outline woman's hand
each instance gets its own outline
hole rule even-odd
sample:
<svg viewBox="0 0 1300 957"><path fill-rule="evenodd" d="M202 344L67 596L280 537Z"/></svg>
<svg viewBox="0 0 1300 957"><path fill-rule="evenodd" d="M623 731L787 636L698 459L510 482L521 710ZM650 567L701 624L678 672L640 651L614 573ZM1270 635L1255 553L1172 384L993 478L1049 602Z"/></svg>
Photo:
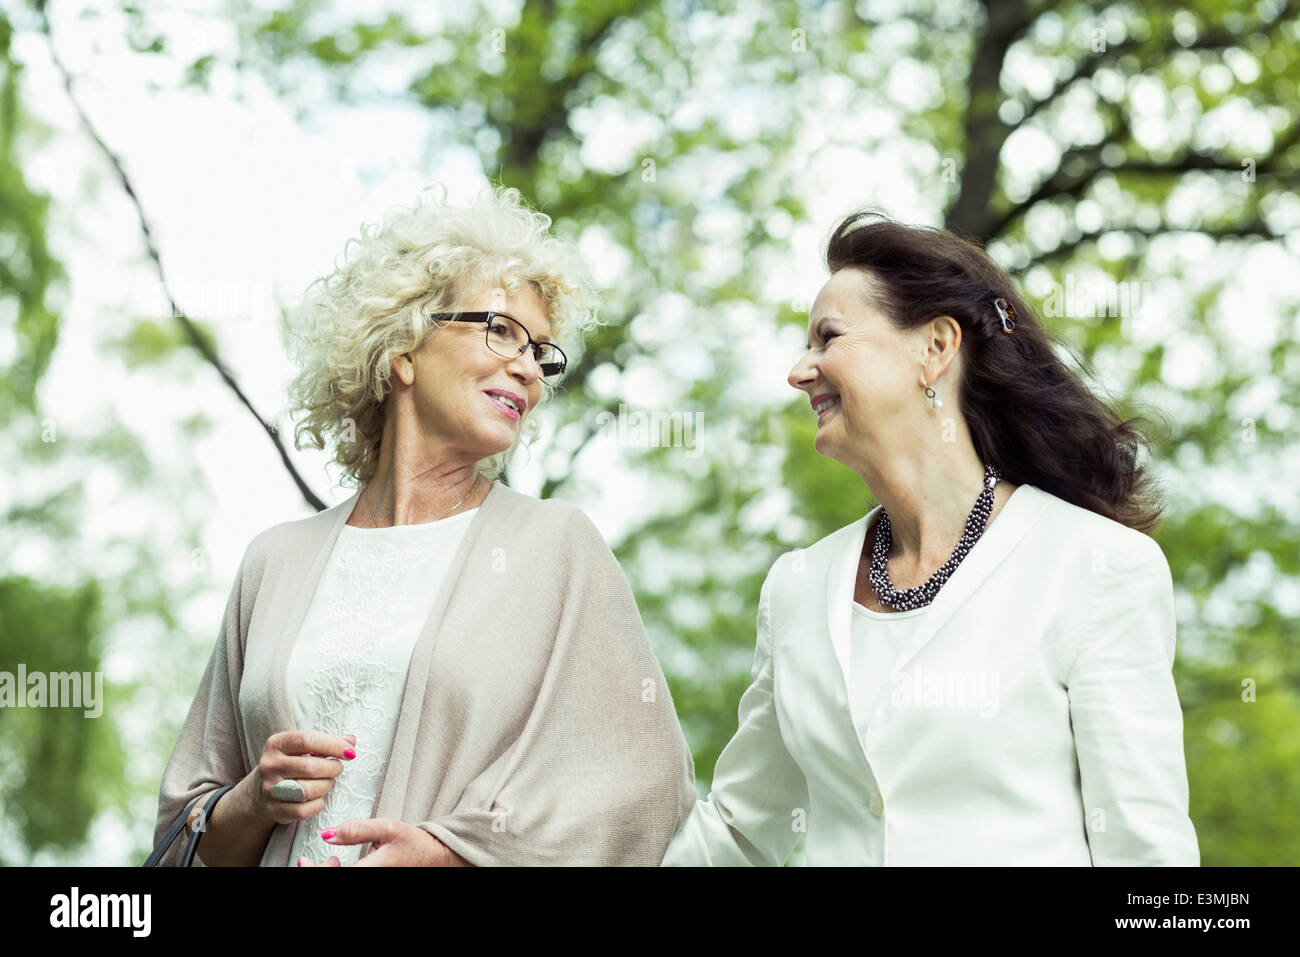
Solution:
<svg viewBox="0 0 1300 957"><path fill-rule="evenodd" d="M337 827L322 832L323 839L335 845L351 845L370 842L374 849L360 858L355 866L472 866L466 860L422 828L392 818L350 819ZM331 856L323 866L342 866L338 856ZM318 866L306 857L298 859L299 866Z"/></svg>
<svg viewBox="0 0 1300 957"><path fill-rule="evenodd" d="M321 812L336 777L342 772L344 760L355 758L355 735L340 736L311 730L296 730L276 733L268 738L254 775L253 800L258 811L277 823L287 824L313 817ZM289 802L272 797L271 788L284 779L296 779L306 793L304 802Z"/></svg>

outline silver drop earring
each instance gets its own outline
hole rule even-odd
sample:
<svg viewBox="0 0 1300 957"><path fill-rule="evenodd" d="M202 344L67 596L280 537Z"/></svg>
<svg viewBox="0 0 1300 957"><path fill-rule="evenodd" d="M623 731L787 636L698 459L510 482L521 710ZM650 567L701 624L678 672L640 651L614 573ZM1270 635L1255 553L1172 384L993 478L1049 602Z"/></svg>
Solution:
<svg viewBox="0 0 1300 957"><path fill-rule="evenodd" d="M937 396L934 389L926 383L924 391L925 395L930 401L932 408L940 411L943 407L943 402ZM926 381L923 373L923 383Z"/></svg>

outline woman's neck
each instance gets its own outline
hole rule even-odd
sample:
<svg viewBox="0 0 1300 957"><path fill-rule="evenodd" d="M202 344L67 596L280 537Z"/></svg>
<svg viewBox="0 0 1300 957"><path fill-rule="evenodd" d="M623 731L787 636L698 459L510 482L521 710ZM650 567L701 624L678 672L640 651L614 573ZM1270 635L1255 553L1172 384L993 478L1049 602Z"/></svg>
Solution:
<svg viewBox="0 0 1300 957"><path fill-rule="evenodd" d="M891 563L906 567L936 567L950 558L976 500L984 488L984 466L971 448L968 455L940 455L926 462L913 459L895 459L887 470L863 476L890 519L892 546L890 551ZM1016 488L1000 481L995 490L993 517Z"/></svg>
<svg viewBox="0 0 1300 957"><path fill-rule="evenodd" d="M425 524L458 514L481 503L493 483L479 475L477 461L416 439L391 419L385 425L379 460L374 474L362 493L347 524L359 527L390 527L396 525Z"/></svg>
<svg viewBox="0 0 1300 957"><path fill-rule="evenodd" d="M366 486L347 524L359 527L389 527L397 525L426 524L459 514L480 504L492 483L477 472L476 466L472 465L439 474L420 477L377 474Z"/></svg>

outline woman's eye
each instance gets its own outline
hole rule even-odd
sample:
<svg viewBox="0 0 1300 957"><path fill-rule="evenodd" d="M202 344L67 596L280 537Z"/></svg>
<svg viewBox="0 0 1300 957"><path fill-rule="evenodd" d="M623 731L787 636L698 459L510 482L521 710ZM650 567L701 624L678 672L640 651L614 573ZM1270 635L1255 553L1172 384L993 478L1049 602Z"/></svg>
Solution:
<svg viewBox="0 0 1300 957"><path fill-rule="evenodd" d="M824 343L829 341L833 338L837 337L840 334L835 332L829 331L824 331L822 334L822 339Z"/></svg>

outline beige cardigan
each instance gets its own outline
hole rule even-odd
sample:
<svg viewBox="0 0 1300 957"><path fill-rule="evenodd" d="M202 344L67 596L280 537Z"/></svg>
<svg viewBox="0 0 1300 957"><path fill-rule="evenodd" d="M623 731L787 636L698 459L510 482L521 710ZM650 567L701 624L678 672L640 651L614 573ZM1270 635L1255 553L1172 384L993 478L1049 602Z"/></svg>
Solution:
<svg viewBox="0 0 1300 957"><path fill-rule="evenodd" d="M466 532L411 659L392 746L371 814L416 823L474 865L658 865L669 841L695 805L694 768L664 676L651 650L628 582L600 533L580 508L558 500L540 501L494 482ZM348 500L314 516L277 525L257 535L248 546L228 602L220 634L162 779L154 841L195 795L241 780L256 765L269 735L294 728L285 679L290 652L335 542L363 489ZM287 866L296 826L310 826L310 821L273 829L264 859ZM178 837L162 864L177 864L184 841ZM252 716L245 727L240 702Z"/></svg>

